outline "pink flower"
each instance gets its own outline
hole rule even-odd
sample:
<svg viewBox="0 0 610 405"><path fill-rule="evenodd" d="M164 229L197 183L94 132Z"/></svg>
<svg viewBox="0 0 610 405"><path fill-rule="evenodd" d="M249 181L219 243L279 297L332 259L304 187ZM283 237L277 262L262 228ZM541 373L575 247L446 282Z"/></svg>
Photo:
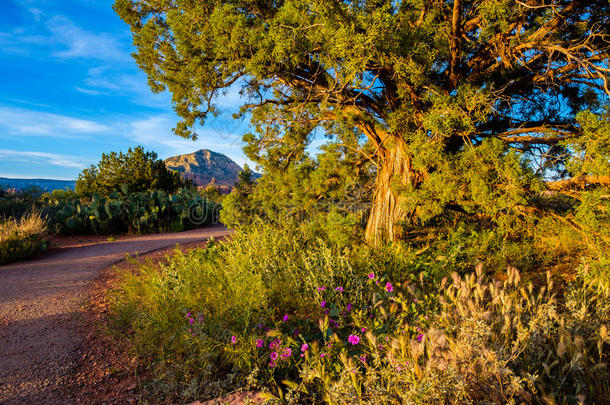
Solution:
<svg viewBox="0 0 610 405"><path fill-rule="evenodd" d="M272 361L276 361L278 358L278 353L275 351L274 351L270 353L270 357Z"/></svg>
<svg viewBox="0 0 610 405"><path fill-rule="evenodd" d="M320 291L325 291L326 287L324 286L320 286L322 287L318 287L317 290Z"/></svg>
<svg viewBox="0 0 610 405"><path fill-rule="evenodd" d="M389 282L387 283L386 284L385 288L387 292L393 292L393 287L391 283Z"/></svg>
<svg viewBox="0 0 610 405"><path fill-rule="evenodd" d="M291 349L292 348L285 348L282 353L281 357L283 358L287 358L291 357L292 352Z"/></svg>
<svg viewBox="0 0 610 405"><path fill-rule="evenodd" d="M373 279L375 276L375 274L373 273L369 273L368 276L369 279Z"/></svg>
<svg viewBox="0 0 610 405"><path fill-rule="evenodd" d="M233 335L231 338L231 343L236 343L237 339L236 336Z"/></svg>
<svg viewBox="0 0 610 405"><path fill-rule="evenodd" d="M270 361L269 363L269 367L276 367L276 363L274 361Z"/></svg>
<svg viewBox="0 0 610 405"><path fill-rule="evenodd" d="M352 345L356 345L360 342L360 338L356 335L350 335L348 338L348 342L352 344Z"/></svg>
<svg viewBox="0 0 610 405"><path fill-rule="evenodd" d="M262 348L264 345L264 341L262 339L258 339L256 342L256 347L258 348Z"/></svg>
<svg viewBox="0 0 610 405"><path fill-rule="evenodd" d="M360 361L364 363L366 363L367 359L366 355L363 355L359 357Z"/></svg>
<svg viewBox="0 0 610 405"><path fill-rule="evenodd" d="M320 358L325 358L323 357L327 356L327 354L323 352L324 353L320 353Z"/></svg>
<svg viewBox="0 0 610 405"><path fill-rule="evenodd" d="M347 311L350 312L352 308L352 307L351 303L348 303L347 307Z"/></svg>
<svg viewBox="0 0 610 405"><path fill-rule="evenodd" d="M283 322L287 322L289 318L288 314L285 314L282 319Z"/></svg>
<svg viewBox="0 0 610 405"><path fill-rule="evenodd" d="M322 306L320 307L325 307L326 305L326 301L321 301L320 305Z"/></svg>
<svg viewBox="0 0 610 405"><path fill-rule="evenodd" d="M301 350L302 352L306 352L307 351L309 347L308 344L305 343L301 345Z"/></svg>
<svg viewBox="0 0 610 405"><path fill-rule="evenodd" d="M337 291L341 293L345 292L344 291L343 287L341 286L339 286L335 288L335 291Z"/></svg>
<svg viewBox="0 0 610 405"><path fill-rule="evenodd" d="M192 325L194 323L194 319L193 318L189 318L189 323Z"/></svg>
<svg viewBox="0 0 610 405"><path fill-rule="evenodd" d="M420 333L421 334L418 334L417 338L416 338L418 342L421 342L423 339L424 335Z"/></svg>
<svg viewBox="0 0 610 405"><path fill-rule="evenodd" d="M363 327L362 329L361 327L361 332L364 332L362 333L366 332L367 329Z"/></svg>

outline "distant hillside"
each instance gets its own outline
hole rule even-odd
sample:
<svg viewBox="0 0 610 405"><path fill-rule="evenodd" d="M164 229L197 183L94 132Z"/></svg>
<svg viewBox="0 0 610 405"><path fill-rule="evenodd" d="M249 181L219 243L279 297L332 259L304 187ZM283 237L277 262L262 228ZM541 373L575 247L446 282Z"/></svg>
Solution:
<svg viewBox="0 0 610 405"><path fill-rule="evenodd" d="M46 192L55 190L57 189L62 190L67 188L74 189L76 180L65 180L43 179L31 179L9 178L0 177L0 188L5 189L10 188L14 188L18 190L24 190L33 187L37 187Z"/></svg>
<svg viewBox="0 0 610 405"><path fill-rule="evenodd" d="M222 154L205 149L203 149L193 153L171 157L165 160L165 163L168 168L178 171L183 177L192 180L197 186L204 186L214 182L219 185L228 186L232 187L238 179L238 174L242 171L241 167L228 157Z"/></svg>

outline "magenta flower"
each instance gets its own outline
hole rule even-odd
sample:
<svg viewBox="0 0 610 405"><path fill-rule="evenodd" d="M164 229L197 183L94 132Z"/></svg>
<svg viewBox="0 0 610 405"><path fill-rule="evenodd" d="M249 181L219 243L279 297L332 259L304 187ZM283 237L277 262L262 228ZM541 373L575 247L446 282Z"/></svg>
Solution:
<svg viewBox="0 0 610 405"><path fill-rule="evenodd" d="M345 292L344 291L343 287L341 286L339 286L335 288L335 291L337 291L341 293Z"/></svg>
<svg viewBox="0 0 610 405"><path fill-rule="evenodd" d="M262 339L258 339L256 342L256 347L258 348L262 348L264 345L264 341Z"/></svg>
<svg viewBox="0 0 610 405"><path fill-rule="evenodd" d="M275 351L274 351L270 353L270 357L272 361L276 361L278 358L278 353Z"/></svg>
<svg viewBox="0 0 610 405"><path fill-rule="evenodd" d="M360 338L356 335L350 335L348 338L348 342L352 344L352 345L356 345L360 342Z"/></svg>
<svg viewBox="0 0 610 405"><path fill-rule="evenodd" d="M423 339L424 335L420 333L421 334L418 334L417 338L416 338L418 342L421 342Z"/></svg>
<svg viewBox="0 0 610 405"><path fill-rule="evenodd" d="M285 314L282 319L283 322L287 322L289 318L288 314Z"/></svg>
<svg viewBox="0 0 610 405"><path fill-rule="evenodd" d="M301 345L301 350L302 352L306 352L307 351L309 347L307 343L305 343Z"/></svg>
<svg viewBox="0 0 610 405"><path fill-rule="evenodd" d="M347 311L350 312L352 308L352 304L350 303L348 303L347 307Z"/></svg>
<svg viewBox="0 0 610 405"><path fill-rule="evenodd" d="M322 306L320 307L325 307L326 305L326 301L321 301L320 305Z"/></svg>
<svg viewBox="0 0 610 405"><path fill-rule="evenodd" d="M375 276L375 274L373 273L369 273L368 276L369 279L373 279Z"/></svg>
<svg viewBox="0 0 610 405"><path fill-rule="evenodd" d="M385 288L387 292L393 292L393 287L391 283L389 282L387 283L386 284Z"/></svg>
<svg viewBox="0 0 610 405"><path fill-rule="evenodd" d="M269 362L269 367L273 367L272 368L276 367L276 363L272 361Z"/></svg>
<svg viewBox="0 0 610 405"><path fill-rule="evenodd" d="M323 352L324 353L320 353L320 358L325 358L323 357L327 356L327 354Z"/></svg>
<svg viewBox="0 0 610 405"><path fill-rule="evenodd" d="M365 355L361 355L359 358L361 362L366 363L367 359L367 356Z"/></svg>
<svg viewBox="0 0 610 405"><path fill-rule="evenodd" d="M291 357L292 352L291 349L292 348L285 348L282 353L281 357L283 358L287 358Z"/></svg>
<svg viewBox="0 0 610 405"><path fill-rule="evenodd" d="M236 343L237 339L236 336L233 335L231 338L231 343Z"/></svg>
<svg viewBox="0 0 610 405"><path fill-rule="evenodd" d="M361 332L364 332L362 333L366 332L367 329L363 327L362 329L361 327Z"/></svg>
<svg viewBox="0 0 610 405"><path fill-rule="evenodd" d="M320 286L322 287L318 287L317 290L320 291L325 291L326 287L324 286Z"/></svg>
<svg viewBox="0 0 610 405"><path fill-rule="evenodd" d="M194 323L194 319L193 318L189 318L189 323L192 325Z"/></svg>

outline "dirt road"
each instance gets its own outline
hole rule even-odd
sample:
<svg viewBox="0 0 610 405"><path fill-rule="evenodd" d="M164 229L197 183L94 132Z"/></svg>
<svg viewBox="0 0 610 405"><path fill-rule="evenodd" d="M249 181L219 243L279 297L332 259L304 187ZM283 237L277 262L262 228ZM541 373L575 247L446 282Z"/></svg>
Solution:
<svg viewBox="0 0 610 405"><path fill-rule="evenodd" d="M219 238L229 233L223 226L216 226L179 233L137 236L112 242L100 242L84 246L61 249L41 259L4 266L0 266L0 404L61 403L79 358L83 339L80 328L79 311L84 300L87 287L98 275L101 270L123 259L127 255L142 254L178 244L188 244L212 237Z"/></svg>

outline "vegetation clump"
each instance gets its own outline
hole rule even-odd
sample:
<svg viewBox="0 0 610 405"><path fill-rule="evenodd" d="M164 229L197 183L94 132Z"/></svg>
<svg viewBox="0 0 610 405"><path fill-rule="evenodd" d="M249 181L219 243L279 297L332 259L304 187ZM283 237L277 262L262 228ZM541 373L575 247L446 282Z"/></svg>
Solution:
<svg viewBox="0 0 610 405"><path fill-rule="evenodd" d="M183 179L180 174L167 168L162 160L157 158L156 152L146 151L141 145L135 148L129 148L128 153L118 152L103 154L101 159L96 165L92 165L80 173L75 188L76 193L82 196L91 196L95 194L106 197L115 192L120 192L124 186L132 192L142 192L154 190L159 190L170 193L190 185L192 183Z"/></svg>
<svg viewBox="0 0 610 405"><path fill-rule="evenodd" d="M0 265L29 258L42 252L47 248L48 243L45 237L47 229L47 225L45 220L38 212L31 212L21 217L19 220L11 218L0 221Z"/></svg>

